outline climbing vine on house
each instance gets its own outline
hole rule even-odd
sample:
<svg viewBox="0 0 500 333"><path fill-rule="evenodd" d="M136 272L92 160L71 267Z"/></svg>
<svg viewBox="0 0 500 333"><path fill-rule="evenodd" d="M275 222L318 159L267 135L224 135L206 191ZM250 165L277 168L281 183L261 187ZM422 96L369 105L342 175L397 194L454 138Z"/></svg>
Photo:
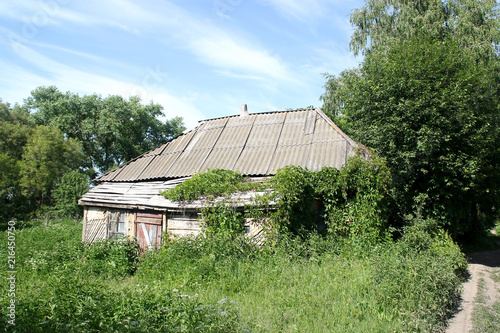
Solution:
<svg viewBox="0 0 500 333"><path fill-rule="evenodd" d="M170 200L190 202L198 199L205 200L205 206L200 213L209 233L222 232L236 234L242 232L244 219L249 218L261 223L267 232L290 232L296 234L317 229L318 220L324 219L327 233L366 243L373 243L385 236L387 228L387 221L385 209L388 198L388 185L390 181L390 174L383 160L375 156L369 162L358 156L354 156L339 170L334 168L326 167L316 173L299 166L288 166L277 171L275 176L262 182L254 182L237 172L227 170L213 169L196 175L174 188L161 193ZM245 203L245 208L241 210L242 203L230 198L233 193L255 191L253 201Z"/></svg>
<svg viewBox="0 0 500 333"><path fill-rule="evenodd" d="M349 159L348 163L344 165L340 171L333 168L323 168L316 176L315 196L320 199L323 205L329 233L341 236L360 243L371 244L387 236L388 220L387 206L390 199L388 189L391 179L390 172L383 159L376 156L369 162L357 156Z"/></svg>
<svg viewBox="0 0 500 333"><path fill-rule="evenodd" d="M221 232L228 234L237 234L243 232L244 217L244 213L236 209L235 202L231 200L231 194L238 192L255 191L262 188L263 184L250 181L238 172L220 169L212 169L204 173L199 173L172 189L160 192L163 196L172 201L191 202L197 199L203 198L206 204L201 210L201 217L207 227L206 229L209 234Z"/></svg>

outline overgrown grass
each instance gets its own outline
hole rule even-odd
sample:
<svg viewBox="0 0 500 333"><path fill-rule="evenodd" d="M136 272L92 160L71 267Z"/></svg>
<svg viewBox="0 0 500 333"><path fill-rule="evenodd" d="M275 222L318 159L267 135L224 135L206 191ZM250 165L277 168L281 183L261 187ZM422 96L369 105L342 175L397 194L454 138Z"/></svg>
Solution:
<svg viewBox="0 0 500 333"><path fill-rule="evenodd" d="M117 331L140 332L234 332L237 317L236 312L230 309L230 304L201 304L197 297L178 293L158 284L137 284L132 275L138 266L137 253L133 242L121 241L105 242L91 246L81 244L81 224L70 221L63 221L46 228L41 226L16 232L16 297L15 326L8 324L7 308L11 298L7 295L9 286L5 283L8 274L7 263L7 233L2 233L0 237L1 247L0 256L2 263L1 275L2 291L0 298L1 313L0 330L23 332L102 332Z"/></svg>
<svg viewBox="0 0 500 333"><path fill-rule="evenodd" d="M276 241L274 247L259 247L244 238L223 235L206 238L186 238L168 242L159 251L149 252L137 262L131 243L104 243L91 248L81 245L81 224L65 221L46 228L42 226L16 232L17 273L16 296L16 330L20 332L68 331L73 332L121 331L130 332L281 332L425 332L441 329L457 298L460 285L459 276L464 264L454 244L444 235L433 236L413 230L412 237L404 237L399 242L388 241L366 251L356 251L356 247L313 234L307 238L283 237ZM0 296L1 313L0 330L13 330L7 324L6 307L10 300L4 290ZM5 233L0 236L2 265L7 261ZM2 285L6 282L6 269L2 266ZM424 244L415 249L414 243Z"/></svg>

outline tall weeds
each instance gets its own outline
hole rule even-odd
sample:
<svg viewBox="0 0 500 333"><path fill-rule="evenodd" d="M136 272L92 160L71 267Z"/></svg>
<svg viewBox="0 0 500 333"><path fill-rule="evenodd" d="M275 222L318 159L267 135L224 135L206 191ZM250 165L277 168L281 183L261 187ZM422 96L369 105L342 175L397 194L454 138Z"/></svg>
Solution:
<svg viewBox="0 0 500 333"><path fill-rule="evenodd" d="M388 240L369 249L362 250L340 238L324 237L314 233L300 236L280 235L273 246L259 247L243 237L235 237L227 234L172 240L157 251L147 252L138 262L132 242L103 242L92 248L81 244L81 225L68 221L49 226L22 230L17 233L17 254L16 327L7 326L6 308L9 300L5 291L0 296L0 331L37 332L249 332L427 332L441 329L458 296L461 275L466 265L459 250L444 233L432 230L432 224L413 224L399 241ZM0 249L2 264L6 263L7 251L3 245ZM2 268L1 279L4 287L6 270ZM6 234L1 234L0 242L6 243Z"/></svg>

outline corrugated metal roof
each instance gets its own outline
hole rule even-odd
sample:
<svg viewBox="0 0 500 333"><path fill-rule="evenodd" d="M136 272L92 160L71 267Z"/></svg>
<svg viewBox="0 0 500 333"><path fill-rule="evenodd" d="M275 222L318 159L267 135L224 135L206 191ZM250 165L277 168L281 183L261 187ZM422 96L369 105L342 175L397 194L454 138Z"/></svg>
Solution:
<svg viewBox="0 0 500 333"><path fill-rule="evenodd" d="M219 168L238 171L245 175L273 175L279 169L288 165L300 165L316 172L326 166L339 168L346 162L348 157L353 156L358 145L346 135L319 109L313 109L263 113L212 119L203 121L198 127L142 155L113 171L102 176L98 181L129 182L151 180L164 180L190 176L198 172L203 172L212 168Z"/></svg>

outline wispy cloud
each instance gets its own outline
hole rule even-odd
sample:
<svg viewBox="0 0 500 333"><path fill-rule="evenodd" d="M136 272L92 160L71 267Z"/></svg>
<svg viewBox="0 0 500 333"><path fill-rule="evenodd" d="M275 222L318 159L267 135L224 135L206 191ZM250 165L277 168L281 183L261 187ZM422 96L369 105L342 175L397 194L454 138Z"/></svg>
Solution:
<svg viewBox="0 0 500 333"><path fill-rule="evenodd" d="M289 17L296 20L305 21L314 19L316 17L325 15L325 7L322 3L326 1L314 0L310 0L306 1L302 0L260 0L263 4L272 6L273 7L284 16Z"/></svg>
<svg viewBox="0 0 500 333"><path fill-rule="evenodd" d="M40 0L0 1L0 19L7 23L0 23L0 52L5 52L0 70L3 74L1 92L5 99L15 102L19 99L6 96L4 92L17 96L27 97L26 87L32 89L40 85L56 85L62 90L69 90L80 93L119 94L125 96L140 95L145 103L151 100L164 106L168 118L182 113L188 124L196 124L196 120L207 118L194 105L199 106L205 112L219 115L234 112L231 108L245 102L254 110L261 110L306 106L315 102L321 93L323 82L320 72L335 73L356 64L342 43L328 43L329 38L338 40L347 38L350 26L344 10L337 13L337 8L349 6L338 0L296 0L220 1L233 7L227 13L231 19L221 18L213 7L215 1L185 2L174 0L150 0L143 2L132 0ZM165 80L149 86L148 68L158 68L166 74ZM21 81L10 85L4 77L19 77ZM24 30L30 24L36 28L32 34L27 36ZM12 43L12 34L20 39L20 43ZM50 9L46 4L58 4Z"/></svg>
<svg viewBox="0 0 500 333"><path fill-rule="evenodd" d="M86 93L91 92L103 95L120 95L126 97L136 95L140 97L144 103L154 102L163 105L166 119L176 116L183 116L187 126L192 127L196 125L198 120L204 117L202 113L187 99L169 94L165 88L160 85L146 85L142 82L132 83L101 75L80 70L53 60L25 45L18 45L18 57L45 74L43 76L34 74L19 66L4 61L0 61L0 70L3 74L1 80L15 77L14 83L10 85L9 91L5 92L10 96L22 96L26 99L26 87L32 87L54 85L63 91L69 90L76 93ZM1 82L4 87L8 82Z"/></svg>
<svg viewBox="0 0 500 333"><path fill-rule="evenodd" d="M110 0L106 1L88 0L84 5L74 2L70 3L76 7L58 5L49 11L38 1L28 0L23 5L19 4L7 6L4 2L0 7L0 11L19 20L37 16L40 12L46 16L50 17L51 24L60 24L64 21L73 24L92 27L99 26L112 26L136 34L146 34L150 37L156 38L160 41L165 39L165 35L169 36L169 42L175 41L179 48L185 48L198 57L201 62L219 69L229 69L239 71L241 75L256 75L275 79L290 80L292 76L289 70L280 58L264 48L256 45L245 38L228 32L219 28L209 20L198 18L184 9L166 1L154 1L145 3L141 6L127 0Z"/></svg>
<svg viewBox="0 0 500 333"><path fill-rule="evenodd" d="M202 61L219 68L231 69L266 77L271 77L275 79L290 80L291 77L282 61L277 57L270 55L268 51L243 45L226 35L219 35L217 36L203 36L202 38L194 39L190 44L191 50L199 56Z"/></svg>

